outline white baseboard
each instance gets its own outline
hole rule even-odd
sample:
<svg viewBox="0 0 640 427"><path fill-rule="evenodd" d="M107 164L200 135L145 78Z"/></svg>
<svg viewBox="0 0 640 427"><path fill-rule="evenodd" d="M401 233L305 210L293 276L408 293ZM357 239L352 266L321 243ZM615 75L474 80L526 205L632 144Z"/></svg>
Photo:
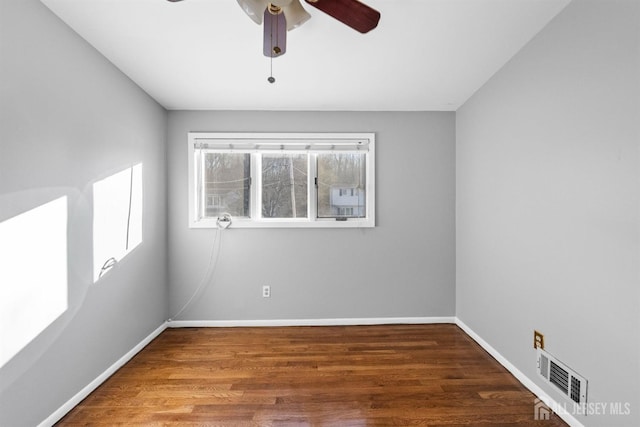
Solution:
<svg viewBox="0 0 640 427"><path fill-rule="evenodd" d="M90 383L52 414L38 425L38 427L48 427L52 426L63 417L72 409L76 406L113 374L130 360L155 338L167 328L167 322L165 322L112 365L100 375Z"/></svg>
<svg viewBox="0 0 640 427"><path fill-rule="evenodd" d="M449 317L405 317L383 318L345 318L323 319L284 319L262 320L169 320L167 324L171 328L198 327L269 327L292 326L342 326L365 325L404 324L423 324L446 323L456 323L456 318L453 316Z"/></svg>
<svg viewBox="0 0 640 427"><path fill-rule="evenodd" d="M469 336L475 341L515 377L528 389L541 400L550 408L561 408L560 404L548 396L546 392L536 384L503 356L460 319L456 317L455 323ZM572 427L584 427L582 423L577 420L573 415L567 412L559 412L556 414ZM533 404L532 409L533 412Z"/></svg>

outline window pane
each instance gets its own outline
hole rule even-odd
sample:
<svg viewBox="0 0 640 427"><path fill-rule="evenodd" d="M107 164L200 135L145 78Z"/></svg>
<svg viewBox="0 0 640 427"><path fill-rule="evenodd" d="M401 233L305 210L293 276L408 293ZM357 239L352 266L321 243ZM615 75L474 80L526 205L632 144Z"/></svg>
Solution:
<svg viewBox="0 0 640 427"><path fill-rule="evenodd" d="M250 155L242 153L205 153L204 158L204 178L203 193L200 200L201 210L205 217L216 217L225 212L238 217L249 217L250 183Z"/></svg>
<svg viewBox="0 0 640 427"><path fill-rule="evenodd" d="M318 155L317 171L318 175L318 217L323 218L349 217L362 218L366 216L366 158L364 153L324 153Z"/></svg>
<svg viewBox="0 0 640 427"><path fill-rule="evenodd" d="M266 218L307 218L307 187L308 183L307 164L308 155L304 154L263 154L262 159L262 216Z"/></svg>

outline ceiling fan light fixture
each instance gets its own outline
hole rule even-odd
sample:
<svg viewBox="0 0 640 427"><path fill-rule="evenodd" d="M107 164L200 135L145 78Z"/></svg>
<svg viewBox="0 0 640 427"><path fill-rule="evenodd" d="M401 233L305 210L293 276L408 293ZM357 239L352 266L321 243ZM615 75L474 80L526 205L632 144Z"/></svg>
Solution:
<svg viewBox="0 0 640 427"><path fill-rule="evenodd" d="M298 27L311 18L311 15L304 9L299 0L274 0L270 1L264 0L237 0L237 2L245 13L257 24L260 25L263 23L263 15L266 8L274 15L283 11L286 17L287 25L287 30L291 30ZM169 0L172 1L181 1L179 0Z"/></svg>
<svg viewBox="0 0 640 427"><path fill-rule="evenodd" d="M311 18L311 15L304 9L299 0L292 0L289 5L282 7L286 18L287 26L287 30L291 30L297 28Z"/></svg>
<svg viewBox="0 0 640 427"><path fill-rule="evenodd" d="M256 24L261 25L263 21L263 14L269 3L268 1L264 0L236 0L242 9Z"/></svg>

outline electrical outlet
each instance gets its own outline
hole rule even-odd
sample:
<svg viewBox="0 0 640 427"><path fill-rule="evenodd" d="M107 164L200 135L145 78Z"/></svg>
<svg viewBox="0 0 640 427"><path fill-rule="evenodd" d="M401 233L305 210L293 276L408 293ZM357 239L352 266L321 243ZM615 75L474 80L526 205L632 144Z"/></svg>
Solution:
<svg viewBox="0 0 640 427"><path fill-rule="evenodd" d="M544 335L540 332L536 330L534 330L534 348L537 348L544 349Z"/></svg>
<svg viewBox="0 0 640 427"><path fill-rule="evenodd" d="M262 288L262 296L265 298L270 298L271 294L270 286L268 285L264 285Z"/></svg>

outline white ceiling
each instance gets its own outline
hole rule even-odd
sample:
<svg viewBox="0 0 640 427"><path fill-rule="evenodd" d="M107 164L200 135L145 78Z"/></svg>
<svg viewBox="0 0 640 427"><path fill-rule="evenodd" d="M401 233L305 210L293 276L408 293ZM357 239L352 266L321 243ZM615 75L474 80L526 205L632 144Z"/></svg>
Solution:
<svg viewBox="0 0 640 427"><path fill-rule="evenodd" d="M64 21L162 105L168 109L256 110L365 110L453 111L460 106L559 12L568 4L570 0L364 0L366 4L381 12L382 17L377 28L364 36L303 2L312 18L300 27L288 33L286 54L273 60L273 75L277 80L274 85L267 82L270 71L269 59L262 55L262 29L247 17L235 0L186 0L180 3L171 3L164 0L41 0Z"/></svg>

